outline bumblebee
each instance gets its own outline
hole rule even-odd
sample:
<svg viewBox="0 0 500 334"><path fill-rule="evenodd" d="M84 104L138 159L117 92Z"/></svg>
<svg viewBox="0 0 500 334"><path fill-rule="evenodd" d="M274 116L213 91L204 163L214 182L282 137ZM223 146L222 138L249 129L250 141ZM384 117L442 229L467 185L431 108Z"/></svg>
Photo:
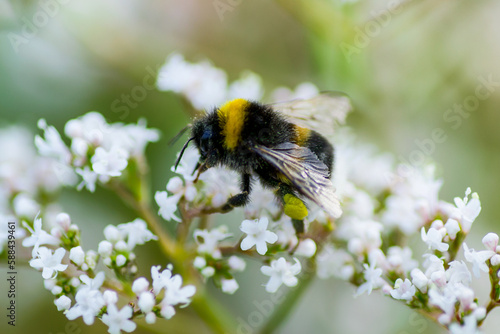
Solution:
<svg viewBox="0 0 500 334"><path fill-rule="evenodd" d="M267 105L243 99L236 99L228 102L194 121L191 127L191 136L185 144L176 162L176 168L189 142L193 141L201 154L196 170L200 173L211 167L224 166L234 170L241 175L241 192L229 198L226 204L220 210L225 213L236 207L244 206L249 202L252 185L252 176L257 176L263 186L273 189L283 206L285 214L291 218L297 233L303 232L303 219L309 214L303 199L308 199L319 205L330 216L337 219L342 213L331 179L333 169L334 149L327 139L318 132L300 123L305 123L319 127L333 121L342 121L350 107L346 97L323 94L309 100L298 100L286 103Z"/></svg>

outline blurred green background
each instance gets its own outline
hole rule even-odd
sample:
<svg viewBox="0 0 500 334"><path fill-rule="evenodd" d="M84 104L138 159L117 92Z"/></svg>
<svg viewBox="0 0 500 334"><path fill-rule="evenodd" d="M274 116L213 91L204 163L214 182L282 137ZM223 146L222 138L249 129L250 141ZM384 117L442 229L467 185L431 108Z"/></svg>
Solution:
<svg viewBox="0 0 500 334"><path fill-rule="evenodd" d="M14 1L0 0L0 125L21 124L35 131L37 119L44 117L61 131L66 121L92 110L101 111L109 121L134 122L142 116L163 133L161 141L148 147L153 190L163 190L179 144L173 148L167 146L168 140L189 121L182 100L173 94L145 88L146 94L126 105L121 99L139 87L152 84L158 68L172 51L178 51L192 61L208 58L235 80L241 71L248 69L261 75L267 92L278 86L294 87L304 81L312 81L322 90L340 90L351 96L356 111L347 120L356 135L405 161L419 157L423 141L431 148L432 133L437 127L444 131L447 140L436 144L427 157L436 161L445 182L440 197L450 202L454 196L462 196L467 186L480 193L483 209L467 243L480 249L480 239L488 231L499 232L498 175L500 168L500 112L500 40L500 3L496 1L422 0L402 1L394 8L394 1L268 0L101 1L31 0ZM433 333L442 332L438 327L398 303L377 293L353 299L351 287L334 279L316 282L279 333L298 333L306 331L316 333ZM1 333L103 333L107 330L101 323L89 328L79 318L74 329L55 307L50 293L42 288L42 277L27 267L19 272L18 326L7 329L5 318L0 324ZM102 226L130 221L136 217L107 192L99 190L94 194L65 190L62 197L62 205L83 231L83 243L86 249L95 248L102 235ZM268 296L260 286L262 279L255 263L238 278L241 288L233 297L212 291L240 319L246 320ZM189 309L167 322L158 320L155 331L171 333L203 332L203 324L187 323ZM162 262L154 245L138 247L137 256L143 260L141 273L149 277L148 266ZM494 310L484 324L485 333L496 333L500 325L499 311ZM492 80L489 96L483 100L475 99L478 90L486 92L481 80ZM465 113L460 114L452 109L465 103Z"/></svg>

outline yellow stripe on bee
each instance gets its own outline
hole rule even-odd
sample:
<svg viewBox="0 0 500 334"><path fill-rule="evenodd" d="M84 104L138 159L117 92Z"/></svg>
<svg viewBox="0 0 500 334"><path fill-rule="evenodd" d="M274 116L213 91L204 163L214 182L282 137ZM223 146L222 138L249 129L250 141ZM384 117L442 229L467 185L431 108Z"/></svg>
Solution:
<svg viewBox="0 0 500 334"><path fill-rule="evenodd" d="M243 128L246 116L246 110L249 104L247 100L239 98L241 99L235 99L227 102L218 109L218 113L223 137L224 135L224 145L227 149L232 150L237 146L240 139L241 132Z"/></svg>
<svg viewBox="0 0 500 334"><path fill-rule="evenodd" d="M295 125L295 136L294 140L297 145L300 146L305 146L310 136L310 134L311 130L307 128L302 127L297 125Z"/></svg>
<svg viewBox="0 0 500 334"><path fill-rule="evenodd" d="M284 199L284 213L288 216L293 219L302 220L308 215L308 211L306 206L305 205L302 200L301 200L295 196L290 194L286 194L283 199Z"/></svg>

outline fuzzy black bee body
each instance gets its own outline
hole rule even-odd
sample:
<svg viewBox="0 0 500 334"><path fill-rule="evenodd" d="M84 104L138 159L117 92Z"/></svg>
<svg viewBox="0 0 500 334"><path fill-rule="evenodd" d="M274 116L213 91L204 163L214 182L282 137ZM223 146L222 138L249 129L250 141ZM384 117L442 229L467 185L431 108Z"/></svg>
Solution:
<svg viewBox="0 0 500 334"><path fill-rule="evenodd" d="M237 98L194 121L189 142L193 140L200 153L200 172L213 166L225 166L241 174L241 193L231 197L223 208L223 211L229 211L233 208L247 204L251 190L251 176L256 175L264 186L274 189L284 205L284 212L295 221L302 221L307 215L307 208L299 197L305 197L315 202L333 217L338 217L341 212L330 178L332 173L334 154L333 146L319 133L288 121L286 117L270 106ZM301 228L295 225L300 233Z"/></svg>

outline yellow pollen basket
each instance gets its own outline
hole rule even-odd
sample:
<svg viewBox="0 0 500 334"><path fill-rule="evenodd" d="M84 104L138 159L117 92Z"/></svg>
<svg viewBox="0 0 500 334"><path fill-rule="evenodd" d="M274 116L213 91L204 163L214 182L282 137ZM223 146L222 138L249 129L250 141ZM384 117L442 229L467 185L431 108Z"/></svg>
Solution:
<svg viewBox="0 0 500 334"><path fill-rule="evenodd" d="M284 213L288 216L293 219L302 220L308 215L308 211L305 205L302 200L301 200L295 196L290 194L286 194L284 197Z"/></svg>
<svg viewBox="0 0 500 334"><path fill-rule="evenodd" d="M249 104L247 100L239 98L227 102L219 108L218 112L222 130L222 134L224 137L224 144L227 149L232 150L237 146L239 141L242 129L244 125L246 114L246 110Z"/></svg>

